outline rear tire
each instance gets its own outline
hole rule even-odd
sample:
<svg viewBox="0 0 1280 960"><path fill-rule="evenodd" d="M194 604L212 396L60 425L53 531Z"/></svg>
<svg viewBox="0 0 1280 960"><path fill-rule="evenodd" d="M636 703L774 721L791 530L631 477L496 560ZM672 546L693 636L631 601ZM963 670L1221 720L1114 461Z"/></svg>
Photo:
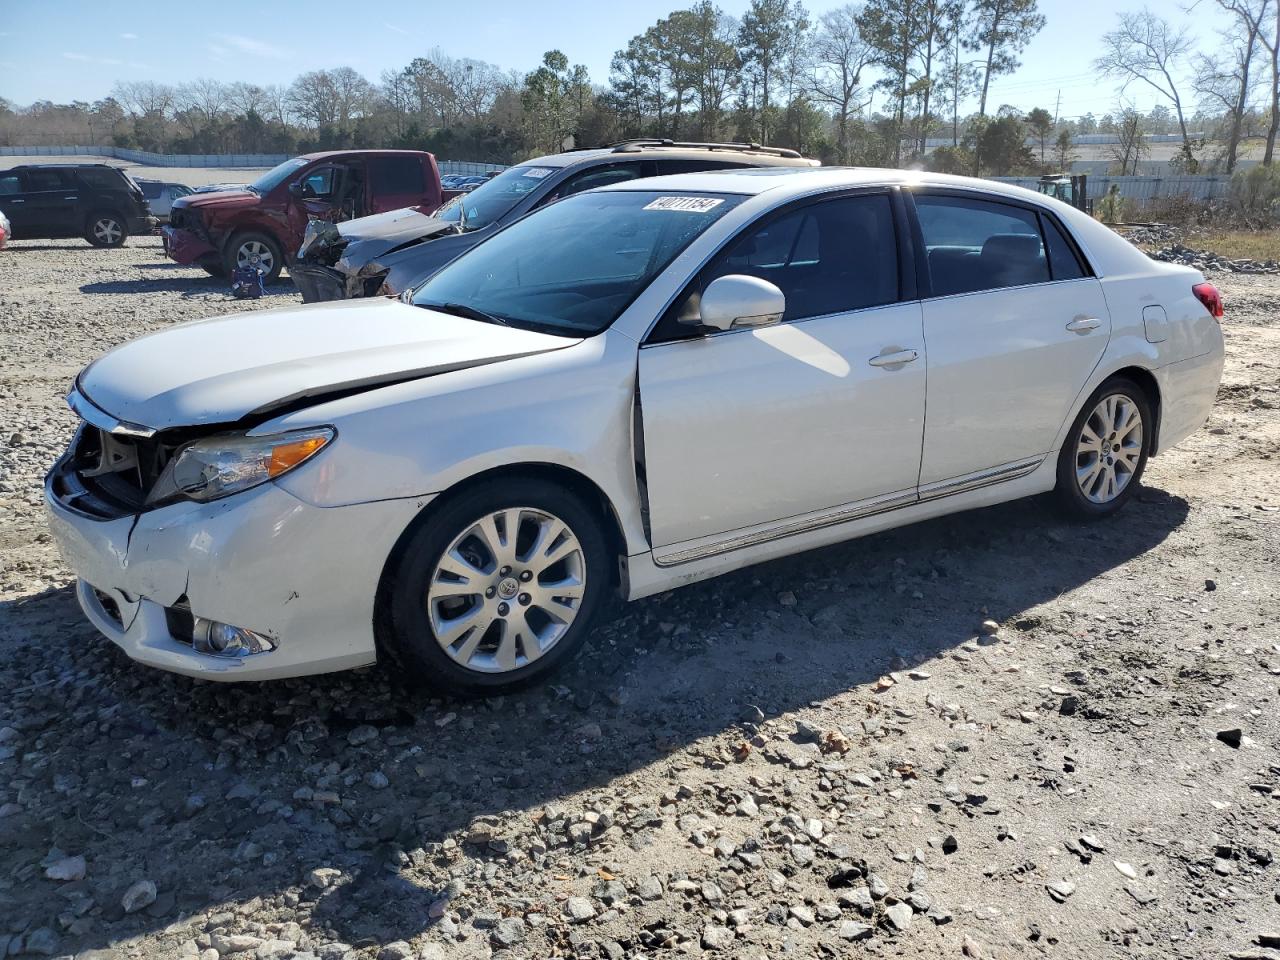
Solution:
<svg viewBox="0 0 1280 960"><path fill-rule="evenodd" d="M411 678L451 695L484 696L502 694L540 680L557 670L580 649L613 584L612 559L599 513L558 485L538 479L484 481L448 500L410 531L390 565L380 593L380 644Z"/></svg>
<svg viewBox="0 0 1280 960"><path fill-rule="evenodd" d="M127 220L115 212L103 210L92 213L86 221L84 237L91 245L101 248L117 248L123 245L128 236Z"/></svg>
<svg viewBox="0 0 1280 960"><path fill-rule="evenodd" d="M252 256L256 253L260 259L260 266L264 267L263 284L271 284L278 279L284 264L284 257L280 246L276 239L268 234L260 232L245 232L233 236L224 249L223 265L226 275L230 276L238 266L248 265Z"/></svg>
<svg viewBox="0 0 1280 960"><path fill-rule="evenodd" d="M1139 485L1150 452L1155 424L1150 401L1143 389L1131 379L1114 377L1105 382L1086 400L1065 439L1059 455L1055 492L1060 508L1070 516L1083 519L1096 519L1113 514L1127 503Z"/></svg>

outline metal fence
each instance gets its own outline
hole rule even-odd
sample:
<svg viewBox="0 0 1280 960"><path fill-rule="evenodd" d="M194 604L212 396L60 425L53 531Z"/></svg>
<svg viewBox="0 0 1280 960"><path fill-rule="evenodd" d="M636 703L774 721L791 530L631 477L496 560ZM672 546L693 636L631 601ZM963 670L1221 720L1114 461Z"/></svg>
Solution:
<svg viewBox="0 0 1280 960"><path fill-rule="evenodd" d="M1231 177L1223 175L1176 175L1172 176L1089 176L1087 184L1088 194L1095 202L1101 200L1108 192L1113 184L1118 187L1120 197L1140 207L1165 199L1182 199L1205 202L1214 199L1222 199L1229 195ZM1034 177L992 177L996 181L1013 184L1035 190L1039 181Z"/></svg>
<svg viewBox="0 0 1280 960"><path fill-rule="evenodd" d="M108 157L139 165L156 167L269 168L291 158L291 154L237 154L171 155L102 145L98 146L36 146L0 147L0 157L78 157ZM505 169L505 165L462 161L437 161L442 175L478 175L492 171Z"/></svg>

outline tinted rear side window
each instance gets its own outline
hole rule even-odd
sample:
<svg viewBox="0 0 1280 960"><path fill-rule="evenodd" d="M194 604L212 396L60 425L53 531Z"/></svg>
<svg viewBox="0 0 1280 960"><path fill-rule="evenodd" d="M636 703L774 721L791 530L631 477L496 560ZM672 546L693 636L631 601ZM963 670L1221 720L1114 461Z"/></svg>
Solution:
<svg viewBox="0 0 1280 960"><path fill-rule="evenodd" d="M924 242L934 297L1050 281L1049 267L1035 212L1017 206L967 197L916 195L915 201Z"/></svg>
<svg viewBox="0 0 1280 960"><path fill-rule="evenodd" d="M0 176L0 195L4 195L17 194L23 192L20 180L17 174L4 174Z"/></svg>
<svg viewBox="0 0 1280 960"><path fill-rule="evenodd" d="M1042 214L1041 218L1052 279L1056 281L1078 279L1087 275L1073 248L1056 222L1050 217Z"/></svg>
<svg viewBox="0 0 1280 960"><path fill-rule="evenodd" d="M409 195L423 195L426 191L422 163L418 157L376 157L369 163L374 196Z"/></svg>
<svg viewBox="0 0 1280 960"><path fill-rule="evenodd" d="M141 181L140 185L145 199L150 200L159 199L164 191L164 185L156 182Z"/></svg>
<svg viewBox="0 0 1280 960"><path fill-rule="evenodd" d="M94 189L109 190L120 190L125 188L125 183L120 174L112 170L94 169L80 169L77 173L82 183ZM157 196L159 196L159 185L156 184Z"/></svg>

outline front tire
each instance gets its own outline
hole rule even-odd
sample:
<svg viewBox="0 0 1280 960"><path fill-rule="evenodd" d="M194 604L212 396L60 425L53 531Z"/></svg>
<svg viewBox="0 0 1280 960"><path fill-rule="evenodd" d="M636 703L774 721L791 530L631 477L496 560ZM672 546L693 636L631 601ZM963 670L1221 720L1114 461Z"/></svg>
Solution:
<svg viewBox="0 0 1280 960"><path fill-rule="evenodd" d="M112 211L98 211L90 215L86 223L84 237L91 245L101 248L117 248L123 245L128 236L127 220Z"/></svg>
<svg viewBox="0 0 1280 960"><path fill-rule="evenodd" d="M259 257L259 266L263 269L263 284L271 284L278 279L284 264L283 252L275 238L265 233L257 232L245 232L233 237L224 250L224 269L229 277L238 267L249 266L254 255Z"/></svg>
<svg viewBox="0 0 1280 960"><path fill-rule="evenodd" d="M1113 377L1102 384L1086 401L1067 435L1059 455L1055 493L1061 506L1069 515L1086 519L1095 519L1115 513L1132 497L1140 482L1150 451L1154 427L1151 404L1146 392L1136 383L1124 377Z"/></svg>
<svg viewBox="0 0 1280 960"><path fill-rule="evenodd" d="M578 497L549 481L531 479L486 481L452 498L410 532L392 565L382 591L382 646L414 678L451 695L497 695L528 685L556 671L580 649L612 585L612 562L600 515Z"/></svg>

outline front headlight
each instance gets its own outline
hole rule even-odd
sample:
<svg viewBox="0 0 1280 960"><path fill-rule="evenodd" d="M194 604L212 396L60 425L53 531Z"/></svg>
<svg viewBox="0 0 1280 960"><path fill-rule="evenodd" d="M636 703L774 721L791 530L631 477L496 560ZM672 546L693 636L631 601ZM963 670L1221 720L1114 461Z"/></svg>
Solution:
<svg viewBox="0 0 1280 960"><path fill-rule="evenodd" d="M320 427L267 436L252 437L241 434L224 434L192 442L175 453L157 480L147 498L148 505L184 498L203 502L220 498L249 489L285 474L318 454L336 436L333 427Z"/></svg>

